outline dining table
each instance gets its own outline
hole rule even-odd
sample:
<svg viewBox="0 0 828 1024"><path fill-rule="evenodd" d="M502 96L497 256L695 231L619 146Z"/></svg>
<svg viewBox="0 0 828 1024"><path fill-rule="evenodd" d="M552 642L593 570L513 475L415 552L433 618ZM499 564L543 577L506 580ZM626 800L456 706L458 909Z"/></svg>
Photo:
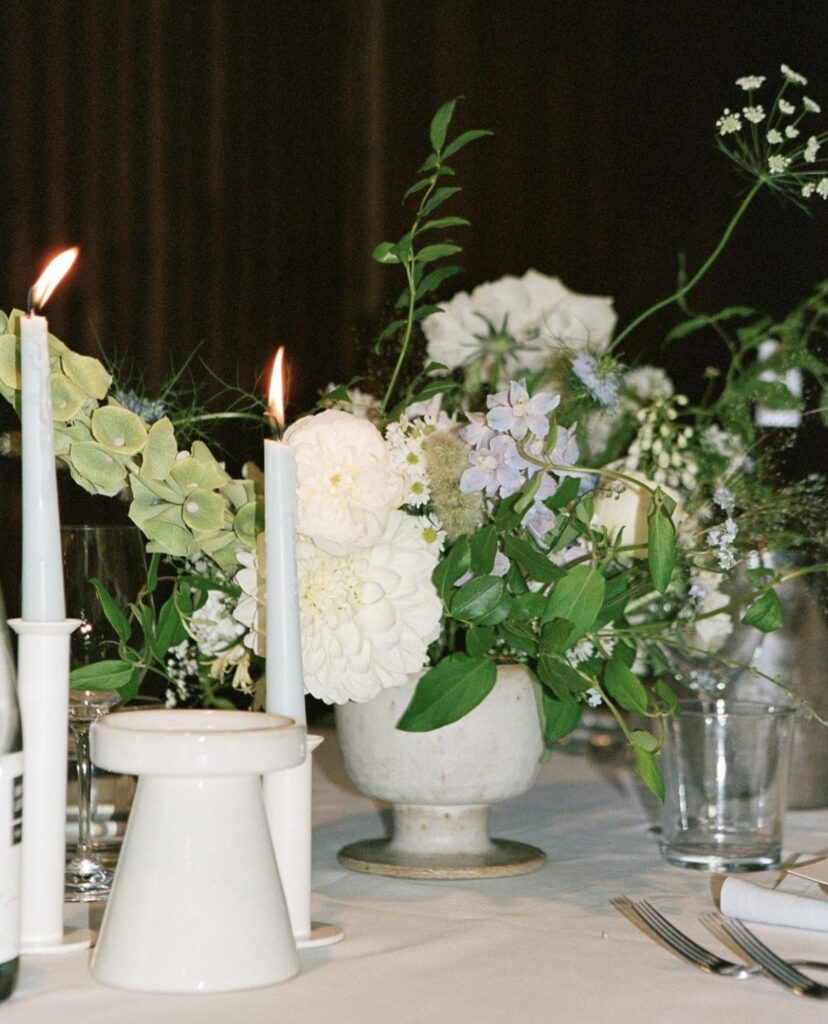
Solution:
<svg viewBox="0 0 828 1024"><path fill-rule="evenodd" d="M125 991L100 984L89 975L89 951L22 958L17 989L0 1010L2 1024L145 1024L165 1021L199 1024L421 1024L450 1021L454 1024L704 1024L747 1020L769 1024L825 1020L826 1009L816 1000L798 997L762 975L745 980L708 975L678 959L612 908L615 896L646 897L677 926L723 956L728 952L698 919L714 907L721 876L667 865L658 851L658 803L639 782L625 753L584 744L554 749L531 791L491 811L491 834L535 845L547 854L543 867L525 875L467 880L418 880L357 872L341 867L336 854L344 845L387 833L388 808L356 791L344 773L333 727L326 726L313 763L312 918L341 927L345 938L337 944L299 950L300 974L276 986L215 994L172 995ZM787 813L785 853L816 855L828 851L828 808ZM828 960L828 933L755 925L756 933L784 956ZM99 924L103 905L66 904L67 924Z"/></svg>

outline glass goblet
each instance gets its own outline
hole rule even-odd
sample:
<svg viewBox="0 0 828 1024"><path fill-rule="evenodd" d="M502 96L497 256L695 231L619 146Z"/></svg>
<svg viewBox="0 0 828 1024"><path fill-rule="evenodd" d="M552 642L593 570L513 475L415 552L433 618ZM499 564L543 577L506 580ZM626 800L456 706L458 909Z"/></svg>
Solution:
<svg viewBox="0 0 828 1024"><path fill-rule="evenodd" d="M62 543L67 615L81 620L81 624L71 638L71 669L113 658L117 649L117 637L107 619L92 580L97 578L122 610L136 598L146 578L144 541L136 526L67 526L62 529ZM95 848L92 835L92 766L89 748L89 730L93 721L120 703L121 696L113 690L69 690L69 725L76 748L78 795L78 845L66 868L65 900L72 902L86 902L106 898L111 887L113 874L104 864Z"/></svg>

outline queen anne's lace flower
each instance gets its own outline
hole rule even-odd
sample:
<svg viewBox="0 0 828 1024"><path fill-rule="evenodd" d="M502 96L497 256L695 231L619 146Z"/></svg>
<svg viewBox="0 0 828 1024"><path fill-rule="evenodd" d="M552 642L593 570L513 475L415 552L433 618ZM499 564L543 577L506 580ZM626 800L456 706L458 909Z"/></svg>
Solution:
<svg viewBox="0 0 828 1024"><path fill-rule="evenodd" d="M782 143L784 140L784 136L776 129L772 129L767 132L766 137L769 144L776 145Z"/></svg>
<svg viewBox="0 0 828 1024"><path fill-rule="evenodd" d="M716 126L722 136L738 132L741 128L741 116L739 112L732 112L729 108L725 108L721 116L716 122Z"/></svg>
<svg viewBox="0 0 828 1024"><path fill-rule="evenodd" d="M780 112L786 115L790 115L794 113L796 108L793 104L788 101L784 99L780 99L778 103L778 108Z"/></svg>
<svg viewBox="0 0 828 1024"><path fill-rule="evenodd" d="M807 79L800 74L794 71L788 66L786 64L782 64L780 70L787 81L794 84L798 84L803 86L807 85Z"/></svg>
<svg viewBox="0 0 828 1024"><path fill-rule="evenodd" d="M744 90L749 91L760 88L766 79L766 76L761 76L754 75L750 76L744 76L736 80L735 84Z"/></svg>
<svg viewBox="0 0 828 1024"><path fill-rule="evenodd" d="M818 103L806 96L803 96L803 107L807 112L816 113L821 113L821 107Z"/></svg>
<svg viewBox="0 0 828 1024"><path fill-rule="evenodd" d="M760 123L765 117L765 112L762 105L745 106L742 112L746 120L752 123Z"/></svg>
<svg viewBox="0 0 828 1024"><path fill-rule="evenodd" d="M390 466L388 450L380 432L370 422L336 410L327 410L317 415L302 417L285 432L284 440L296 453L298 489L297 531L332 551L343 551L353 547L366 547L375 543L384 531L389 513L400 506L405 496L403 478Z"/></svg>
<svg viewBox="0 0 828 1024"><path fill-rule="evenodd" d="M790 163L790 158L778 154L768 157L768 167L771 174L775 174L782 173L786 170Z"/></svg>
<svg viewBox="0 0 828 1024"><path fill-rule="evenodd" d="M373 546L333 555L306 538L298 537L297 550L305 687L314 696L326 702L368 701L384 688L405 684L410 673L419 671L427 662L427 647L439 636L442 604L430 579L437 562L437 552L425 542L416 518L396 510L388 516L384 532Z"/></svg>

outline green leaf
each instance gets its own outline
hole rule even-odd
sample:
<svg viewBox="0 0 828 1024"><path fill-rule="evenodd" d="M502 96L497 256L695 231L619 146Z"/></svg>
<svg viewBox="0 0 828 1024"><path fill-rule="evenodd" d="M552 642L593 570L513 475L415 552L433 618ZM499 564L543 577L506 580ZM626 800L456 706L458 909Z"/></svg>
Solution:
<svg viewBox="0 0 828 1024"><path fill-rule="evenodd" d="M544 624L541 629L541 648L543 652L549 652L557 654L562 654L570 644L574 626L572 620L561 618L557 618Z"/></svg>
<svg viewBox="0 0 828 1024"><path fill-rule="evenodd" d="M470 542L471 570L475 576L483 576L492 572L498 548L498 537L496 527L492 524L488 524L476 533Z"/></svg>
<svg viewBox="0 0 828 1024"><path fill-rule="evenodd" d="M562 579L565 575L565 570L551 562L548 557L535 546L533 542L512 536L506 536L504 542L505 555L521 564L532 579L542 583L549 583Z"/></svg>
<svg viewBox="0 0 828 1024"><path fill-rule="evenodd" d="M416 263L425 264L440 259L444 257L454 255L462 251L460 246L449 243L439 243L424 247L416 253L415 257Z"/></svg>
<svg viewBox="0 0 828 1024"><path fill-rule="evenodd" d="M431 122L429 134L430 142L434 151L439 153L442 149L445 142L448 127L452 119L456 103L456 99L452 99L443 104L437 111L433 117Z"/></svg>
<svg viewBox="0 0 828 1024"><path fill-rule="evenodd" d="M466 631L466 653L473 658L479 658L485 656L495 642L496 636L494 630L488 627L477 626L473 626Z"/></svg>
<svg viewBox="0 0 828 1024"><path fill-rule="evenodd" d="M527 591L513 598L510 619L514 621L528 621L540 617L546 602L546 598L542 593Z"/></svg>
<svg viewBox="0 0 828 1024"><path fill-rule="evenodd" d="M515 622L510 614L508 620L500 624L499 629L500 636L507 645L514 650L534 658L538 653L538 646L533 629L524 623Z"/></svg>
<svg viewBox="0 0 828 1024"><path fill-rule="evenodd" d="M647 709L647 696L646 691L640 681L626 664L618 658L612 658L606 663L604 671L604 685L610 697L625 710L645 713Z"/></svg>
<svg viewBox="0 0 828 1024"><path fill-rule="evenodd" d="M493 131L482 129L476 130L469 130L459 135L447 145L443 153L443 159L448 159L466 145L480 138L493 135Z"/></svg>
<svg viewBox="0 0 828 1024"><path fill-rule="evenodd" d="M558 655L541 652L538 661L538 675L542 682L551 689L560 700L571 700L573 696L583 692L590 688L593 681L576 670Z"/></svg>
<svg viewBox="0 0 828 1024"><path fill-rule="evenodd" d="M395 247L395 243L386 241L381 243L375 247L372 253L372 258L376 261L383 264L398 264L400 261L394 251Z"/></svg>
<svg viewBox="0 0 828 1024"><path fill-rule="evenodd" d="M757 600L752 603L741 620L742 624L754 627L763 632L772 632L782 627L784 623L784 614L781 602L775 590L770 588L762 594Z"/></svg>
<svg viewBox="0 0 828 1024"><path fill-rule="evenodd" d="M571 569L563 578L558 581L548 600L541 621L548 622L555 618L568 619L575 626L575 636L570 638L570 642L588 632L594 623L603 603L605 591L605 581L603 575L595 566L584 564Z"/></svg>
<svg viewBox="0 0 828 1024"><path fill-rule="evenodd" d="M158 579L158 574L161 558L160 554L152 554L147 571L147 584L146 591L148 595L152 594L157 587Z"/></svg>
<svg viewBox="0 0 828 1024"><path fill-rule="evenodd" d="M105 660L74 669L70 674L70 685L71 689L90 690L120 690L131 683L137 673L132 664L119 660Z"/></svg>
<svg viewBox="0 0 828 1024"><path fill-rule="evenodd" d="M677 714L681 711L678 697L669 685L662 679L658 679L655 684L654 689L655 694L668 705L672 714Z"/></svg>
<svg viewBox="0 0 828 1024"><path fill-rule="evenodd" d="M457 539L443 559L439 562L432 575L432 581L444 603L448 605L453 594L457 580L469 571L471 562L469 538L462 536Z"/></svg>
<svg viewBox="0 0 828 1024"><path fill-rule="evenodd" d="M440 186L425 202L420 213L421 217L426 217L436 208L461 190L460 186Z"/></svg>
<svg viewBox="0 0 828 1024"><path fill-rule="evenodd" d="M448 265L434 268L423 277L416 290L414 298L419 299L431 292L436 290L444 281L460 272L461 268L456 265Z"/></svg>
<svg viewBox="0 0 828 1024"><path fill-rule="evenodd" d="M395 334L406 326L407 321L404 319L398 319L389 324L381 333L378 338L378 341L384 341Z"/></svg>
<svg viewBox="0 0 828 1024"><path fill-rule="evenodd" d="M637 748L645 751L651 753L657 752L659 745L657 738L651 733L647 731L635 729L631 731L630 735L633 745Z"/></svg>
<svg viewBox="0 0 828 1024"><path fill-rule="evenodd" d="M130 626L127 618L120 606L108 592L100 579L94 578L89 581L95 590L106 618L121 641L128 641L131 631Z"/></svg>
<svg viewBox="0 0 828 1024"><path fill-rule="evenodd" d="M425 178L419 180L404 193L403 200L404 201L411 196L416 194L428 188L431 183L431 178Z"/></svg>
<svg viewBox="0 0 828 1024"><path fill-rule="evenodd" d="M578 701L571 701L559 700L550 696L545 691L542 696L542 706L544 718L544 735L547 743L553 743L571 733L576 727L582 714L583 704Z"/></svg>
<svg viewBox="0 0 828 1024"><path fill-rule="evenodd" d="M665 792L664 781L654 755L647 751L635 745L634 750L636 771L643 781L660 801L664 801Z"/></svg>
<svg viewBox="0 0 828 1024"><path fill-rule="evenodd" d="M153 654L158 660L163 662L169 650L184 641L187 635L176 600L176 596L172 595L162 606L159 612L157 625L154 636L148 638L150 643Z"/></svg>
<svg viewBox="0 0 828 1024"><path fill-rule="evenodd" d="M667 495L658 487L654 494L647 514L648 532L648 563L651 577L656 588L661 594L665 593L672 577L675 561L675 529L666 504Z"/></svg>
<svg viewBox="0 0 828 1024"><path fill-rule="evenodd" d="M544 505L549 509L553 511L557 510L566 506L577 497L580 487L581 479L574 477L566 477L561 483L553 495L544 500Z"/></svg>
<svg viewBox="0 0 828 1024"><path fill-rule="evenodd" d="M494 686L497 678L496 665L484 657L474 659L458 652L445 658L426 673L419 682L411 702L397 725L399 729L416 732L433 730L458 720L484 700Z"/></svg>
<svg viewBox="0 0 828 1024"><path fill-rule="evenodd" d="M507 617L509 608L508 600L504 600L505 596L505 586L502 578L488 575L472 579L457 590L450 603L451 615L462 621L477 623L483 625L493 625L503 621Z"/></svg>
<svg viewBox="0 0 828 1024"><path fill-rule="evenodd" d="M420 227L418 231L423 231L431 229L438 230L458 226L470 226L470 222L465 218L457 216L445 216L445 217L429 220Z"/></svg>

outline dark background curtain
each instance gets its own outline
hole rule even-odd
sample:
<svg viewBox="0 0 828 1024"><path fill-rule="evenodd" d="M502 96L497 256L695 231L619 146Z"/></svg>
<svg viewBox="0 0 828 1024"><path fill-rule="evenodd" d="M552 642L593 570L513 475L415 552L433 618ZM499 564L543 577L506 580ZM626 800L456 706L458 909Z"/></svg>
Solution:
<svg viewBox="0 0 828 1024"><path fill-rule="evenodd" d="M46 257L69 243L81 246L80 262L47 307L52 331L82 352L106 355L152 394L195 352L192 371L207 397L218 379L256 393L277 345L285 344L292 371L291 412L303 412L327 382L351 377L402 286L394 271L370 261L374 243L403 234L408 217L399 200L426 154L430 114L447 98L461 96L455 128L490 127L496 135L469 148L455 162L463 190L451 208L473 221L459 236L465 272L452 291L530 267L560 276L572 290L613 295L622 321L674 288L678 251L698 267L734 209L744 184L715 149L714 123L724 106L740 102L734 79L748 73L777 78L782 61L811 77L808 92L828 110L828 5L537 0L499 4L474 0L6 0L0 6L0 185L0 309L21 306ZM824 207L813 221L765 196L738 231L714 279L693 294L693 306L710 310L736 302L781 313L827 274ZM721 357L713 341L662 351L665 317L631 337L628 356L665 359L680 386L692 390L701 368ZM19 467L0 459L0 517L5 525L4 578L8 604L16 606ZM229 468L258 451L260 431L224 431ZM98 514L69 486L62 499L66 521ZM7 410L0 410L0 428L15 425Z"/></svg>

